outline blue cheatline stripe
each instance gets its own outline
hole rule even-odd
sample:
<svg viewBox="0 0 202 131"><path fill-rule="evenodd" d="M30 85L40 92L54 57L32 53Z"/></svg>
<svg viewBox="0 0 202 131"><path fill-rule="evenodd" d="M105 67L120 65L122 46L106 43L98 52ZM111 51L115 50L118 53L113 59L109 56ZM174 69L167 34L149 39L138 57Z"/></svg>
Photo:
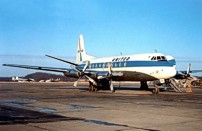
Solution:
<svg viewBox="0 0 202 131"><path fill-rule="evenodd" d="M168 61L128 61L116 62L112 62L112 68L130 67L152 67L157 66L172 67L174 64L175 66L175 60L172 60ZM111 63L110 62L106 62L104 63L93 63L89 65L88 68L92 67L91 68L91 69L98 68L103 68L103 64L105 64L104 68L108 68L106 66L107 63ZM76 67L80 69L84 68L85 64L80 64L82 65L79 65ZM93 64L93 68L91 65Z"/></svg>
<svg viewBox="0 0 202 131"><path fill-rule="evenodd" d="M173 65L176 65L176 63L175 59L170 60L168 61L171 65L175 66Z"/></svg>

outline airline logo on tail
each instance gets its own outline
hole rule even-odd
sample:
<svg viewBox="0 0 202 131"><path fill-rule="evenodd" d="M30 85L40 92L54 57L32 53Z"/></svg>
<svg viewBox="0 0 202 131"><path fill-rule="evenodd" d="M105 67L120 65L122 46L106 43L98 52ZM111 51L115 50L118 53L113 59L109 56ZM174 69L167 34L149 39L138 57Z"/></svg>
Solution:
<svg viewBox="0 0 202 131"><path fill-rule="evenodd" d="M79 48L78 52L80 55L80 61L82 61L82 54L81 54L83 51L83 49L81 49L80 40L79 42Z"/></svg>
<svg viewBox="0 0 202 131"><path fill-rule="evenodd" d="M78 42L77 55L76 62L78 63L82 61L83 61L82 56L83 55L85 54L84 47L83 43L84 45L84 43L82 34L81 36L80 34Z"/></svg>
<svg viewBox="0 0 202 131"><path fill-rule="evenodd" d="M79 42L79 48L78 53L82 53L83 51L83 49L81 49L80 40Z"/></svg>

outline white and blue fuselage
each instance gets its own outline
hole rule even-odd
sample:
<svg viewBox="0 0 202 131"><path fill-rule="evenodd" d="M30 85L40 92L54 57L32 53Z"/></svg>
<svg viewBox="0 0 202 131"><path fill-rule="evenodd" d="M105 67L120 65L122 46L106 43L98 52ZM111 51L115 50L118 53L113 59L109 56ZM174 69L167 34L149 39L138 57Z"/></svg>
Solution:
<svg viewBox="0 0 202 131"><path fill-rule="evenodd" d="M160 53L147 53L145 54L126 55L122 56L107 57L99 58L95 58L88 60L89 64L87 68L88 71L103 72L108 72L109 70L108 65L111 64L111 68L113 72L119 72L124 73L122 77L113 78L113 80L134 81L151 81L161 79L168 79L175 76L176 74L175 64L175 60L171 57L173 59L167 59L167 57ZM79 69L83 69L86 61L82 61L77 67Z"/></svg>

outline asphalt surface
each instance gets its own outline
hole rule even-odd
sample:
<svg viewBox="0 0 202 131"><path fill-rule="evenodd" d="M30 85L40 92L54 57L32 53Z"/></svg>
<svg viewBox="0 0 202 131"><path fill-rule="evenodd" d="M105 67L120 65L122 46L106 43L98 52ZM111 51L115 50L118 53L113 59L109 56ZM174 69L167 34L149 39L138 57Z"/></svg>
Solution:
<svg viewBox="0 0 202 131"><path fill-rule="evenodd" d="M192 130L197 131L202 131L202 88L192 88L193 93L160 92L158 95L154 95L149 91L145 91L139 90L139 84L134 83L126 84L116 85L117 90L114 94L109 91L100 91L93 93L88 91L88 84L81 84L75 88L72 83L0 83L0 131L6 130L7 131L19 130L56 131L81 131L91 130L102 131L127 131L132 130L145 131L155 131L166 130L170 131L179 130L188 131Z"/></svg>

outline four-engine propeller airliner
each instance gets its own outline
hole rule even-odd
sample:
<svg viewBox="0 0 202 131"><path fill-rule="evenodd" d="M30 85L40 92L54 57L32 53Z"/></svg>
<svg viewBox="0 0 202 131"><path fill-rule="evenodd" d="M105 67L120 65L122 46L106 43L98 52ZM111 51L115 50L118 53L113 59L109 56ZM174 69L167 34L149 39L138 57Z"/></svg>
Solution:
<svg viewBox="0 0 202 131"><path fill-rule="evenodd" d="M144 89L148 89L147 81L155 81L155 83L165 83L165 80L175 77L178 73L176 70L176 64L175 59L171 56L166 56L160 53L150 53L140 54L126 55L98 58L88 55L84 47L84 40L81 34L78 41L78 47L76 55L76 62L72 62L59 58L53 56L47 55L45 56L67 63L71 65L71 69L63 68L56 68L37 66L22 65L12 64L3 64L3 66L17 67L22 68L41 70L59 72L63 73L65 76L79 78L74 84L74 86L77 86L77 82L83 77L86 77L89 81L89 91L95 91L99 88L109 89L114 92L114 88L112 82L113 81L140 81L141 85L140 88Z"/></svg>

